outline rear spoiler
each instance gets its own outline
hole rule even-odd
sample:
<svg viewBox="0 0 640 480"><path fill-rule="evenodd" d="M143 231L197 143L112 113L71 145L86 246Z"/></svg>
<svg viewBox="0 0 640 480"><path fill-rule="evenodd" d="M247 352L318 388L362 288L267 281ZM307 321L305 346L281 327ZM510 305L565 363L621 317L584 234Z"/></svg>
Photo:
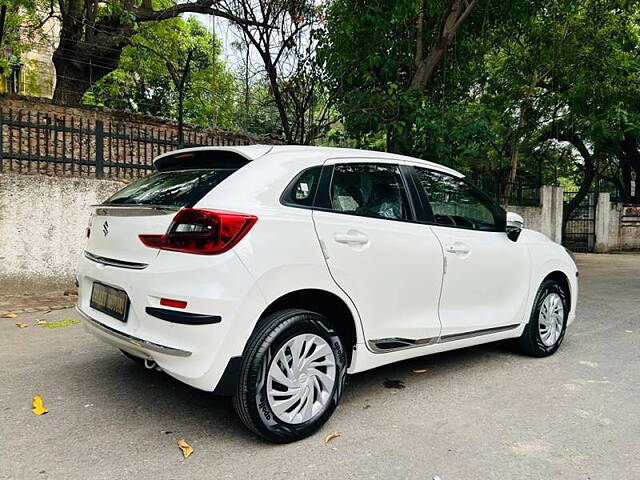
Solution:
<svg viewBox="0 0 640 480"><path fill-rule="evenodd" d="M181 170L199 168L240 168L255 159L269 152L274 147L266 145L254 145L250 146L226 147L199 147L183 149L165 153L157 157L153 163L156 169L160 171Z"/></svg>

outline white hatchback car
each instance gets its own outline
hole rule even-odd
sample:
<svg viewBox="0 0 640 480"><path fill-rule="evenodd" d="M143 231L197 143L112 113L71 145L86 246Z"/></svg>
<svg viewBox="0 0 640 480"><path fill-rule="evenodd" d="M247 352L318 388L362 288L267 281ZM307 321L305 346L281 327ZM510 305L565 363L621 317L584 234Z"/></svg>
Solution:
<svg viewBox="0 0 640 480"><path fill-rule="evenodd" d="M232 397L239 416L250 429L273 442L289 442L312 434L332 414L342 395L346 375L405 359L514 337L529 355L546 356L556 351L575 316L578 271L566 250L538 232L522 229L522 217L505 212L452 169L422 160L387 153L331 148L259 145L242 147L205 147L180 150L161 155L153 162L158 171L127 186L94 209L87 232L88 240L78 271L78 309L88 330L150 368L157 367L188 385Z"/></svg>

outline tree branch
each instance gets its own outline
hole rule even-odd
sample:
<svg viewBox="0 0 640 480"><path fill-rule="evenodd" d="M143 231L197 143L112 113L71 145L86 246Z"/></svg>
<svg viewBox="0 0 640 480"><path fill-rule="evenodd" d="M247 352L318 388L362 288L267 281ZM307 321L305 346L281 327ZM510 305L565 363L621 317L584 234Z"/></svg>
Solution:
<svg viewBox="0 0 640 480"><path fill-rule="evenodd" d="M132 12L139 22L157 21L176 17L183 13L198 13L211 15L227 19L239 25L248 25L274 28L263 22L259 22L240 17L227 10L222 10L212 6L218 3L218 0L196 0L195 2L179 3L165 9L159 10L151 10L144 3L141 7L132 9Z"/></svg>

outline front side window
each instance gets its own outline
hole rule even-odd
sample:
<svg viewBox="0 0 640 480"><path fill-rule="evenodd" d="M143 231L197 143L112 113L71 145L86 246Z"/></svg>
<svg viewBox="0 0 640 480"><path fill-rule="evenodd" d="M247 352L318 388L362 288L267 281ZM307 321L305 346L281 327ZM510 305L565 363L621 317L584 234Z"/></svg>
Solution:
<svg viewBox="0 0 640 480"><path fill-rule="evenodd" d="M419 185L424 191L428 200L435 222L440 225L460 227L479 230L494 231L498 229L498 224L493 206L485 199L470 185L461 179L442 173L416 167L416 172Z"/></svg>
<svg viewBox="0 0 640 480"><path fill-rule="evenodd" d="M409 218L407 195L402 180L398 165L378 164L361 164L339 164L335 165L330 190L331 207L334 211L364 216L400 220L405 220Z"/></svg>

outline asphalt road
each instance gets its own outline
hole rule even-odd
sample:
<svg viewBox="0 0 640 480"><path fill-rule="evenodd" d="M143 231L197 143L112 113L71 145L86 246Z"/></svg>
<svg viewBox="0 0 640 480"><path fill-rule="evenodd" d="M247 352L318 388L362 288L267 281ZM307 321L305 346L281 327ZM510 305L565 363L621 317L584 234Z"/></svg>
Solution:
<svg viewBox="0 0 640 480"><path fill-rule="evenodd" d="M43 317L51 322L78 318L72 310L27 314L15 319L0 319L0 479L108 479L333 478L402 478L455 480L470 479L640 479L640 255L579 256L581 288L577 319L559 352L547 359L523 357L500 343L416 359L353 376L337 411L319 433L301 442L283 446L269 445L247 432L236 417L230 402L188 387L162 374L144 371L111 348L95 340L77 324L51 330L34 324ZM31 413L32 395L41 394L50 413L39 417ZM177 438L185 438L196 451L185 461L176 444ZM406 389L386 389L382 384L387 379L404 380ZM324 437L335 430L342 434L325 445ZM16 328L16 320L30 325L26 328ZM427 368L427 373L412 373L414 368Z"/></svg>

